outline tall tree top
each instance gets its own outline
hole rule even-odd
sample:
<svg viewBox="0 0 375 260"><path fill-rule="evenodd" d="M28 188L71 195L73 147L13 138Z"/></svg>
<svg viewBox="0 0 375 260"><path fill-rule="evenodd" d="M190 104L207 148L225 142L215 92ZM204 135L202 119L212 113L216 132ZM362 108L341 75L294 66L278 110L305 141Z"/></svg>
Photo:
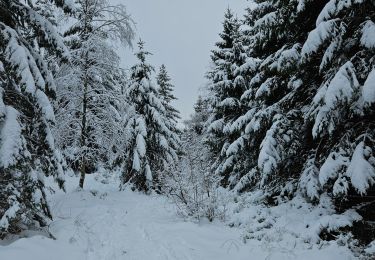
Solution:
<svg viewBox="0 0 375 260"><path fill-rule="evenodd" d="M233 57L233 47L240 42L241 35L240 34L240 29L241 23L229 8L228 8L224 16L223 27L223 31L219 35L221 39L215 44L216 48L212 50L211 59L215 65L217 70L225 71L230 75L231 68L233 61L231 60ZM213 79L215 76L213 72L209 72L208 77Z"/></svg>
<svg viewBox="0 0 375 260"><path fill-rule="evenodd" d="M240 23L238 19L230 8L228 8L224 16L223 27L223 32L219 34L222 40L216 43L216 46L221 49L230 48L233 46L233 36L234 34L238 34L238 31L240 27Z"/></svg>
<svg viewBox="0 0 375 260"><path fill-rule="evenodd" d="M160 68L157 77L157 83L159 86L159 91L158 89L159 94L163 99L165 102L169 103L173 100L177 100L177 99L173 94L173 88L174 86L170 83L171 79L170 76L169 76L165 65L163 63Z"/></svg>
<svg viewBox="0 0 375 260"><path fill-rule="evenodd" d="M136 57L142 62L140 63L145 63L146 61L146 57L149 55L153 55L149 52L147 50L146 52L144 48L145 42L141 39L140 39L137 44L138 46L139 51L136 53Z"/></svg>
<svg viewBox="0 0 375 260"><path fill-rule="evenodd" d="M138 43L137 43L139 51L135 53L135 55L139 60L141 62L135 65L131 68L131 78L135 79L140 80L144 78L151 79L151 74L154 70L155 71L154 67L146 62L146 58L148 55L152 55L153 54L149 52L144 49L145 42L140 39Z"/></svg>

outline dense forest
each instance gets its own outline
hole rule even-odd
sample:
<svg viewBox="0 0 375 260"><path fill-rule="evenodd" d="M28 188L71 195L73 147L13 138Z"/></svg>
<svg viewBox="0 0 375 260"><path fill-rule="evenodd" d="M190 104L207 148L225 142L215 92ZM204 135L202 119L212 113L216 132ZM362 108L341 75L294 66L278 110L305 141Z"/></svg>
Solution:
<svg viewBox="0 0 375 260"><path fill-rule="evenodd" d="M76 175L78 190L90 189L85 179L101 170L103 179L118 178L118 189L167 197L176 207L179 215L189 219L208 219L244 229L243 240L270 239L268 230L277 230L280 211L287 208L300 216L308 214L316 216L303 224L303 231L294 235L310 245L335 240L362 259L373 259L375 250L375 1L368 0L255 0L256 7L247 9L241 18L228 8L224 15L222 31L211 53L211 66L205 74L207 85L194 106L195 112L189 120L183 120L174 105L176 101L172 79L165 64L156 69L148 60L150 53L145 42L136 39L135 24L124 5L114 5L104 0L0 0L0 239L5 240L29 230L49 232L47 228L54 217L47 194L53 189L66 190L66 179ZM118 48L135 48L138 63L121 68ZM53 179L57 185L52 189L47 179Z"/></svg>

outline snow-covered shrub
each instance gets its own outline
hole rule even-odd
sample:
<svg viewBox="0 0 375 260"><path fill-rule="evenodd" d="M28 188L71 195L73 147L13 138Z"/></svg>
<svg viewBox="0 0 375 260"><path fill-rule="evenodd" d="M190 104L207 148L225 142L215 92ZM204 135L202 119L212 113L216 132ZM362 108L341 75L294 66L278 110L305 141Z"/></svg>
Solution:
<svg viewBox="0 0 375 260"><path fill-rule="evenodd" d="M197 219L198 220L207 219L210 221L217 219L222 221L226 221L227 211L226 205L227 203L227 190L220 188L219 190L216 186L209 187L209 182L203 183L200 181L192 182L193 176L186 175L183 172L183 176L175 176L175 178L169 186L168 195L173 202L175 203L178 215L179 215L185 218Z"/></svg>
<svg viewBox="0 0 375 260"><path fill-rule="evenodd" d="M240 227L244 230L243 235L244 241L251 240L255 240L259 241L259 245L266 250L272 252L288 251L293 252L300 250L322 249L331 245L340 246L344 246L350 248L354 251L361 252L358 241L354 238L352 234L339 234L340 230L352 227L356 221L360 221L362 217L352 209L346 211L342 213L337 213L334 208L332 200L327 194L323 194L317 204L313 204L309 202L302 196L298 195L289 201L271 207L259 202L263 201L265 194L261 191L257 191L237 196L237 200L228 204L227 212L229 226Z"/></svg>
<svg viewBox="0 0 375 260"><path fill-rule="evenodd" d="M181 146L182 154L179 159L179 164L168 171L169 173L164 180L163 189L164 193L175 203L178 213L187 218L192 218L199 219L206 218L212 221L216 219L224 220L226 213L226 205L227 191L219 187L219 179L216 174L212 171L211 166L213 162L211 160L210 151L204 142L206 135L201 132L201 126L206 119L207 110L205 108L205 103L201 98L197 103L195 107L196 112L191 119L185 122L185 128L181 135Z"/></svg>

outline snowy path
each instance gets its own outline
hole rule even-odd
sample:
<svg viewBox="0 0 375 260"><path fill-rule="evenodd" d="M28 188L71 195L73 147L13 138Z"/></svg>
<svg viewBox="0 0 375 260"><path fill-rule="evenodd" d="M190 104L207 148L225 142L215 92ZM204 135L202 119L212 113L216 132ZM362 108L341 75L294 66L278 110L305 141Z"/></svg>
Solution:
<svg viewBox="0 0 375 260"><path fill-rule="evenodd" d="M175 213L166 202L159 198L146 196L129 192L113 193L101 199L93 198L91 194L81 192L61 199L57 205L60 220L56 221L51 229L53 233L57 233L58 240L68 241L83 249L87 259L156 259L165 260L174 259L178 260L209 259L228 259L232 257L236 259L246 259L239 256L239 235L238 231L217 225L201 225L185 222L175 216ZM75 212L70 216L64 216L62 212L71 212Z"/></svg>
<svg viewBox="0 0 375 260"><path fill-rule="evenodd" d="M56 259L80 260L84 259L95 260L114 260L118 259L141 260L172 260L247 259L251 252L241 245L239 231L225 227L221 224L197 224L184 221L177 216L173 208L164 198L156 196L147 196L131 192L119 192L112 190L105 192L101 191L95 196L90 192L72 192L55 196L51 205L53 209L55 218L50 226L50 230L58 240L54 241L40 236L19 240L6 247L0 247L0 259L31 259L45 260Z"/></svg>
<svg viewBox="0 0 375 260"><path fill-rule="evenodd" d="M286 250L255 241L249 241L246 245L241 242L240 230L228 228L221 223L213 224L207 223L201 224L186 222L177 217L172 205L167 202L165 198L158 196L147 196L131 192L118 192L115 186L108 185L104 186L90 180L87 186L96 188L101 191L94 196L90 191L77 192L72 190L65 194L61 193L54 196L51 202L55 218L50 226L50 230L58 240L53 240L40 236L19 240L7 246L0 246L0 260L35 260L123 260L257 260L310 259L329 260L338 259L343 260L352 259L348 254L337 251L336 248L328 248L324 251L302 250Z"/></svg>

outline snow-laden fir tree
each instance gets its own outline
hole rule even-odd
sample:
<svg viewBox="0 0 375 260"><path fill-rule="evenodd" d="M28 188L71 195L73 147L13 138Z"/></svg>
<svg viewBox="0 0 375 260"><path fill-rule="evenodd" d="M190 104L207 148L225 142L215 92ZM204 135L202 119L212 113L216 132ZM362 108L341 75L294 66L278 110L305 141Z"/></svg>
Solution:
<svg viewBox="0 0 375 260"><path fill-rule="evenodd" d="M314 152L305 165L303 174L300 181L300 186L307 196L312 199L318 198L321 193L327 192L338 199L338 207L342 210L360 202L373 201L368 195L373 195L375 191L375 160L374 151L375 139L374 122L375 84L375 3L371 1L338 1L330 0L321 10L314 27L302 47L301 54L301 66L304 72L301 77L306 86L304 92L311 92L305 120L310 127L312 142L310 149ZM365 212L372 207L366 206L359 211L364 212L364 220L374 220ZM364 197L358 201L358 196Z"/></svg>
<svg viewBox="0 0 375 260"><path fill-rule="evenodd" d="M28 2L12 0L7 1L1 0L0 5L0 240L9 234L16 234L26 229L37 229L46 225L51 216L45 195L43 180L45 176L54 176L62 188L64 171L62 164L63 159L55 146L54 139L51 132L51 127L55 122L55 117L51 102L55 95L56 88L55 83L45 61L39 52L37 45L48 49L52 52L61 56L68 57L69 53L55 27ZM67 10L71 8L62 1L55 1L55 4ZM30 34L38 37L30 38Z"/></svg>
<svg viewBox="0 0 375 260"><path fill-rule="evenodd" d="M373 4L367 1L349 1L345 3L338 1L259 1L259 5L247 17L251 27L249 37L251 56L262 58L258 74L250 81L250 86L255 92L250 101L257 102L250 107L260 109L251 115L251 121L246 127L245 134L251 134L253 144L251 150L261 148L254 159L258 162L253 172L258 174L259 183L261 187L271 181L270 189L276 193L280 192L281 183L291 183L294 190L298 187L312 200L319 199L320 194L325 191L331 193L333 197L346 194L350 190L364 195L373 182L371 167L364 162L365 173L356 184L356 177L351 180L352 171L346 171L357 147L367 151L365 157L371 162L371 152L354 136L366 136L362 141L371 139L371 121L365 121L372 116L371 104L372 92L368 86L371 81L371 71L373 67L373 54L371 44L371 20ZM298 182L301 172L303 177ZM359 13L367 14L362 17Z"/></svg>
<svg viewBox="0 0 375 260"><path fill-rule="evenodd" d="M181 131L177 126L180 118L180 112L173 106L172 102L177 100L173 93L174 89L174 85L171 83L171 79L168 73L165 65L164 64L160 66L159 71L156 77L156 81L158 88L158 93L161 100L165 109L165 119L166 119L165 123L168 128L176 135L180 137ZM176 164L171 164L167 166L169 167L164 167L163 172L160 177L160 182L163 187L167 181L169 177L176 169ZM176 153L180 155L182 151L181 144L177 138L174 146L176 150Z"/></svg>
<svg viewBox="0 0 375 260"><path fill-rule="evenodd" d="M226 150L226 160L224 165L232 165L238 157L237 171L231 171L231 185L239 191L260 187L270 195L280 194L285 187L294 187L289 184L297 182L291 177L298 175L302 164L294 159L301 146L303 116L295 102L299 102L293 92L300 85L300 80L295 76L299 62L301 46L307 37L308 28L312 28L314 20L317 16L322 2L313 4L308 1L257 1L258 4L255 9L249 9L245 22L248 27L244 34L244 40L248 53L247 66L252 69L246 74L249 79L247 89L240 98L246 108L243 114L232 124L230 128L240 130L241 134L235 141L229 144ZM309 8L308 12L301 8L303 2Z"/></svg>
<svg viewBox="0 0 375 260"><path fill-rule="evenodd" d="M197 100L194 106L194 110L195 112L191 117L191 122L186 124L191 126L197 134L202 135L205 129L205 126L207 121L209 117L210 111L209 106L210 102L209 98L205 97L202 97L202 95L199 95Z"/></svg>
<svg viewBox="0 0 375 260"><path fill-rule="evenodd" d="M57 74L58 96L56 107L57 115L59 122L55 132L58 143L73 168L79 171L81 175L79 186L83 187L86 172L93 171L99 163L110 164L116 159L114 153L118 154L124 147L119 147L119 141L124 140L121 112L119 106L125 104L121 90L121 71L119 67L119 58L109 40L118 41L129 46L134 35L132 21L123 5L112 5L104 0L80 0L75 3L75 15L72 26L65 32L65 39L71 50L71 59L69 63L62 63Z"/></svg>
<svg viewBox="0 0 375 260"><path fill-rule="evenodd" d="M238 35L240 24L238 20L230 9L227 9L224 19L223 26L223 31L220 35L221 40L215 44L217 49L212 51L211 59L212 61L212 70L207 75L210 84L209 89L212 94L210 103L212 107L211 117L208 122L208 130L211 136L208 140L211 148L215 154L219 155L226 141L226 137L223 132L224 127L226 122L236 115L234 112L239 109L240 105L238 100L244 91L244 86L235 87L233 84L234 79L232 71L232 66L234 62L233 57L233 48L235 39Z"/></svg>
<svg viewBox="0 0 375 260"><path fill-rule="evenodd" d="M225 18L223 24L223 31L220 35L221 39L216 45L217 49L213 50L211 56L213 69L208 73L210 97L209 103L212 111L206 125L208 136L207 141L213 152L217 156L217 161L214 167L217 173L223 176L222 183L225 186L233 184L233 180L237 179L236 175L240 173L242 167L238 167L241 160L239 155L228 150L229 146L242 135L238 120L241 120L240 116L246 112L247 104L240 99L248 88L249 76L255 69L257 65L256 60L248 58L244 44L243 34L240 28L241 23L234 15L229 8L225 14Z"/></svg>
<svg viewBox="0 0 375 260"><path fill-rule="evenodd" d="M158 91L160 97L166 109L166 117L171 121L177 124L178 120L181 118L177 109L173 107L174 106L170 103L178 99L173 94L174 87L172 83L171 84L171 79L169 75L165 65L161 65L161 66L157 75L157 79Z"/></svg>
<svg viewBox="0 0 375 260"><path fill-rule="evenodd" d="M136 54L139 62L131 68L130 85L126 92L127 97L130 103L134 105L135 113L129 121L128 127L131 131L132 137L126 152L126 161L122 176L122 184L130 183L136 189L144 191L148 191L151 189L160 190L162 184L163 174L166 170L177 162L178 158L177 154L179 142L179 137L175 131L175 123L167 117L166 108L152 80L153 67L147 63L146 58L150 53L144 50L144 43L140 40L138 44L139 50Z"/></svg>

